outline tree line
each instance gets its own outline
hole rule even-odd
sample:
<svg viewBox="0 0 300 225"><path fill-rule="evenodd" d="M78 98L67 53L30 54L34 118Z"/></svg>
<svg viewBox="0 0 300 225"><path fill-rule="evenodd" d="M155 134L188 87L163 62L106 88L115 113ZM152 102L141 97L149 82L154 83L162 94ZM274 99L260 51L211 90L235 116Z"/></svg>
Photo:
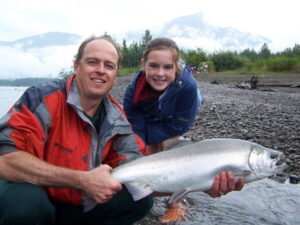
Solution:
<svg viewBox="0 0 300 225"><path fill-rule="evenodd" d="M27 87L39 84L40 83L46 82L56 79L54 78L20 78L16 79L0 79L0 86L11 86L20 87L22 86Z"/></svg>
<svg viewBox="0 0 300 225"><path fill-rule="evenodd" d="M235 71L245 73L270 72L291 72L300 73L300 44L295 44L293 48L286 48L283 52L272 53L265 42L258 52L253 49L246 49L240 52L236 51L222 50L211 53L206 52L200 48L188 50L180 49L181 58L189 65L201 72L205 64L205 72L214 72ZM120 45L123 57L120 70L118 75L127 75L135 73L140 67L140 61L145 47L152 38L150 30L145 30L144 34L142 37L141 41L134 41L129 44L124 38L121 45ZM67 77L72 73L72 69L62 69L59 74L60 77ZM109 35L106 32L105 35Z"/></svg>
<svg viewBox="0 0 300 225"><path fill-rule="evenodd" d="M203 65L207 65L208 71L205 72L216 72L233 71L254 73L259 72L291 72L300 73L300 45L296 44L291 48L287 48L281 52L273 53L271 52L266 43L264 43L258 52L252 49L246 49L242 51L222 51L222 50L211 53L207 53L201 48L186 50L180 49L181 58L188 64L196 68L201 72ZM119 75L127 75L135 73L140 67L140 61L145 47L152 38L150 30L146 30L140 41L134 41L129 44L123 39L121 47L123 58ZM52 79L42 78L21 78L23 79L8 80L0 79L0 86L28 86ZM72 67L68 69L64 68L58 73L59 77L67 78L73 71Z"/></svg>
<svg viewBox="0 0 300 225"><path fill-rule="evenodd" d="M221 72L226 71L234 71L238 70L242 72L261 72L265 71L276 72L300 72L300 45L296 44L291 48L286 48L283 52L272 53L265 42L258 52L253 49L246 49L242 51L218 51L211 53L206 53L203 49L199 48L191 50L185 50L181 49L180 51L182 59L188 64L193 66L201 70L205 64L208 65L208 70L211 71ZM139 68L139 63L145 47L150 40L152 40L152 36L150 30L146 30L141 41L135 41L129 44L124 39L121 46L123 57L123 62L122 60L120 75L126 75L133 72Z"/></svg>

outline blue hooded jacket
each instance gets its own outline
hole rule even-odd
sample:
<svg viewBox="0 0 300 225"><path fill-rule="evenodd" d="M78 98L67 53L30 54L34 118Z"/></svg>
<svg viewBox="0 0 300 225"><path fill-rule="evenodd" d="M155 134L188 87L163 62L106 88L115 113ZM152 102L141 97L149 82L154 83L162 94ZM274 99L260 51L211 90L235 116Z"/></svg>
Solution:
<svg viewBox="0 0 300 225"><path fill-rule="evenodd" d="M157 144L165 140L175 136L181 135L189 129L193 123L202 101L202 97L196 81L193 76L192 73L188 67L184 67L173 83L171 83L161 95L155 99L150 100L134 101L134 97L136 93L136 85L141 76L145 76L144 71L139 71L128 86L125 93L123 103L126 114L129 121L132 125L134 132L138 134L144 141L148 145Z"/></svg>

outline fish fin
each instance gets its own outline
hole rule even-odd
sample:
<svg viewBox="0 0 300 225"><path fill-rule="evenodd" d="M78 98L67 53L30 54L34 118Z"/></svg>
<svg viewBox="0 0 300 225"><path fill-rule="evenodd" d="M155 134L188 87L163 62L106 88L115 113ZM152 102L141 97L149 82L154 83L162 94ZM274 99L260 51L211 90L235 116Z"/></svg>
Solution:
<svg viewBox="0 0 300 225"><path fill-rule="evenodd" d="M169 203L181 201L179 200L181 199L185 196L190 192L192 191L189 189L185 189L185 190L181 192L177 192L173 193L169 201Z"/></svg>
<svg viewBox="0 0 300 225"><path fill-rule="evenodd" d="M153 193L153 190L148 185L142 184L138 182L132 182L130 183L126 183L125 185L128 190L132 196L135 202Z"/></svg>
<svg viewBox="0 0 300 225"><path fill-rule="evenodd" d="M160 222L163 223L168 223L181 221L184 219L187 208L185 206L182 202L175 202L170 205L170 206L167 210L165 214L159 218Z"/></svg>

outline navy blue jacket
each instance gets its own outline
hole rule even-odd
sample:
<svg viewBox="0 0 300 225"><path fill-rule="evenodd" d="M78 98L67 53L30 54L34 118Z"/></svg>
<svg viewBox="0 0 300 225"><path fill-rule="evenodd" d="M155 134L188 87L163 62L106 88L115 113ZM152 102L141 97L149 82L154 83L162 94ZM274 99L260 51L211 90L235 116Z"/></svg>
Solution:
<svg viewBox="0 0 300 225"><path fill-rule="evenodd" d="M185 66L181 73L176 78L174 82L168 86L166 90L157 98L155 100L135 102L133 100L135 93L137 80L142 76L144 76L144 71L139 71L128 86L126 90L123 103L125 111L129 121L132 125L134 130L144 141L147 145L156 144L169 138L183 134L190 128L194 121L202 101L202 97L196 81L193 76L191 71Z"/></svg>

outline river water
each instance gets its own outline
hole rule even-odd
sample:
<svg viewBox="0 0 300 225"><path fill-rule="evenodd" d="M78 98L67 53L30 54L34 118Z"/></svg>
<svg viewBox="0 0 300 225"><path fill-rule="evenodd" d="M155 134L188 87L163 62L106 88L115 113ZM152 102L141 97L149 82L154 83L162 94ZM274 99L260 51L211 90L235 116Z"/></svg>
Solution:
<svg viewBox="0 0 300 225"><path fill-rule="evenodd" d="M188 211L185 220L175 223L178 225L197 225L201 224L210 225L294 225L300 225L300 184L278 183L270 179L262 180L246 184L242 191L232 192L223 197L214 199L201 192L192 193L187 196L187 205ZM2 117L22 94L26 89L26 87L0 87L0 117ZM153 225L160 224L159 217L165 212L168 198L166 197L155 198L155 204L151 212L141 221L134 225Z"/></svg>
<svg viewBox="0 0 300 225"><path fill-rule="evenodd" d="M10 87L0 86L0 117L2 117L10 108L19 98L27 88L28 87Z"/></svg>
<svg viewBox="0 0 300 225"><path fill-rule="evenodd" d="M270 179L261 180L246 184L242 190L233 192L219 198L214 199L207 195L201 192L190 193L187 198L187 217L182 221L174 223L177 225L248 225L300 225L300 184L279 183ZM165 212L168 198L166 197L157 197L155 200L155 204L149 215L135 225L152 225L161 224L159 221L159 217Z"/></svg>

